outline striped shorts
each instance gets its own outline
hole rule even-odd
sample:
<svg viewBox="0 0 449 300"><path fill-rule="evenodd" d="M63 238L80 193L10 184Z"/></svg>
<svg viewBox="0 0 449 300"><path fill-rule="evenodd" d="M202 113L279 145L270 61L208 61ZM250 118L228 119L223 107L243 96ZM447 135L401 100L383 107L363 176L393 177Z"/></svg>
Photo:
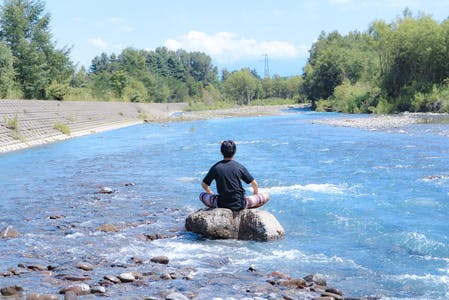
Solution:
<svg viewBox="0 0 449 300"><path fill-rule="evenodd" d="M253 208L257 208L264 205L269 200L269 196L268 194L264 192L260 192L260 193L254 195L248 196L245 197L246 203L246 208L249 209ZM213 208L217 208L218 206L217 202L218 200L218 195L214 194L209 194L204 192L199 195L200 202L201 201L205 205L208 207Z"/></svg>

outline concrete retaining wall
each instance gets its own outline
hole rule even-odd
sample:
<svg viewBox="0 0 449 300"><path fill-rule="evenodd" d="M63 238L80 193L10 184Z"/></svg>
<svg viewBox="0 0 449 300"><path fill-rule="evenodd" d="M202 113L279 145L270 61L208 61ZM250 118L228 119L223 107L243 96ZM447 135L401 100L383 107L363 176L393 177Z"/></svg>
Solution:
<svg viewBox="0 0 449 300"><path fill-rule="evenodd" d="M0 153L11 151L88 134L132 125L146 121L167 121L174 112L185 110L186 104L182 103L171 104L163 103L139 103L105 102L61 101L35 100L0 100ZM70 130L70 134L61 132L61 128Z"/></svg>

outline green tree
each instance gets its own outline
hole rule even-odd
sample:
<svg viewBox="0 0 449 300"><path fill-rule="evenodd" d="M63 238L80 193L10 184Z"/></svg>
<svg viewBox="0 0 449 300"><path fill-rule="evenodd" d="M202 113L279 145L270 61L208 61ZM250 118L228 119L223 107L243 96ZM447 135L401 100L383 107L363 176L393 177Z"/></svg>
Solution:
<svg viewBox="0 0 449 300"><path fill-rule="evenodd" d="M57 50L51 40L51 34L49 29L50 15L46 13L44 3L40 1L26 0L4 0L3 4L0 8L0 40L4 42L10 47L12 54L15 58L14 65L16 80L20 86L26 98L45 98L45 87L53 80L61 81L67 81L72 73L73 67L68 57L69 49Z"/></svg>
<svg viewBox="0 0 449 300"><path fill-rule="evenodd" d="M111 73L110 82L111 87L118 97L118 98L122 98L124 89L125 89L129 81L129 80L128 76L126 72L121 70L119 70Z"/></svg>
<svg viewBox="0 0 449 300"><path fill-rule="evenodd" d="M255 95L258 87L258 81L256 77L247 69L242 69L242 70L234 72L228 76L226 80L223 85L225 91L228 96L239 104L245 104L250 105L251 101Z"/></svg>
<svg viewBox="0 0 449 300"><path fill-rule="evenodd" d="M6 98L10 89L13 85L14 81L14 70L13 63L14 59L9 48L2 42L0 42L0 98Z"/></svg>

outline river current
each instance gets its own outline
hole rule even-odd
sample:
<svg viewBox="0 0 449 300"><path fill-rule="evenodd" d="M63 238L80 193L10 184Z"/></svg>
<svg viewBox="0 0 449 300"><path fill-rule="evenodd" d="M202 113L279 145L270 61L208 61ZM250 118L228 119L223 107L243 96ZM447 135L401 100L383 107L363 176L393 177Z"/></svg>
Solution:
<svg viewBox="0 0 449 300"><path fill-rule="evenodd" d="M22 234L17 238L0 240L0 273L21 264L32 264L61 266L71 273L70 267L79 261L87 261L97 266L91 274L93 282L108 273L118 273L111 266L129 265L131 257L139 257L146 261L157 255L166 255L177 268L194 269L194 279L154 283L153 289L163 284L165 289L189 290L191 285L202 285L197 299L210 299L214 296L238 298L245 295L245 287L238 285L250 265L262 272L280 271L297 278L313 273L325 274L329 284L342 290L351 297L374 296L384 299L449 299L449 138L438 135L439 124L413 125L396 132L374 131L314 124L312 120L340 116L294 109L287 115L220 119L158 124L144 124L5 154L0 156L0 229L10 225ZM202 206L198 199L201 181L211 165L222 158L219 151L220 141L233 138L237 144L236 160L245 165L259 183L260 187L270 193L272 199L263 207L278 219L286 231L285 240L266 242L208 240L184 231L184 219ZM58 293L60 286L44 275L31 272L20 276L0 277L0 286L19 285L30 291L42 293ZM114 299L130 295L138 297L150 294L148 287L121 287L109 292ZM103 232L96 229L106 223L117 226L118 232ZM142 239L142 235L160 234L169 237L150 241ZM103 185L112 188L113 194L97 193ZM207 284L209 278L215 278L213 286Z"/></svg>

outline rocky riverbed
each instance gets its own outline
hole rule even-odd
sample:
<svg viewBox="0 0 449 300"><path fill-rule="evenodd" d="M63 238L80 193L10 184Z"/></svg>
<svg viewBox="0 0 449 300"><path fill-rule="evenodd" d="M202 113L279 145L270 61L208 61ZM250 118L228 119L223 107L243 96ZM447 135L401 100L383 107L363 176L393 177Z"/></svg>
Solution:
<svg viewBox="0 0 449 300"><path fill-rule="evenodd" d="M301 278L295 278L280 271L261 272L254 266L248 266L245 274L235 274L215 272L198 275L196 268L174 264L170 261L170 252L166 255L156 256L149 259L138 257L129 257L126 263L118 264L102 259L93 259L89 261L73 261L69 263L61 261L56 261L48 265L21 263L17 265L5 266L0 271L0 277L9 278L10 285L0 287L0 294L7 299L47 300L60 299L92 299L98 297L102 297L134 299L170 299L174 300L197 299L211 299L204 297L202 291L209 290L208 294L213 293L214 288L221 286L227 287L237 297L226 297L226 299L251 299L255 300L266 299L308 299L321 300L344 299L357 299L345 296L339 289L328 286L326 276L319 274L311 274ZM9 225L1 231L1 239L14 239L24 235ZM183 233L175 231L174 235L155 234L151 235L142 235L140 238L150 243L155 240L170 238ZM40 280L44 289L54 291L53 293L44 293L38 289L34 290L25 284L30 280ZM117 232L117 227L111 224L105 224L98 227L97 232ZM51 220L63 219L63 216L48 216ZM220 300L221 295L218 291L212 299ZM142 290L148 291L146 296L140 297L134 295L142 295ZM217 265L230 262L217 262Z"/></svg>
<svg viewBox="0 0 449 300"><path fill-rule="evenodd" d="M356 128L374 131L391 131L403 133L407 133L407 127L414 125L437 124L445 124L449 123L449 114L418 113L400 113L402 114L388 115L359 115L339 117L338 115L331 118L326 118L312 121L315 124L323 124L335 126ZM449 137L449 129L444 128L437 134Z"/></svg>

